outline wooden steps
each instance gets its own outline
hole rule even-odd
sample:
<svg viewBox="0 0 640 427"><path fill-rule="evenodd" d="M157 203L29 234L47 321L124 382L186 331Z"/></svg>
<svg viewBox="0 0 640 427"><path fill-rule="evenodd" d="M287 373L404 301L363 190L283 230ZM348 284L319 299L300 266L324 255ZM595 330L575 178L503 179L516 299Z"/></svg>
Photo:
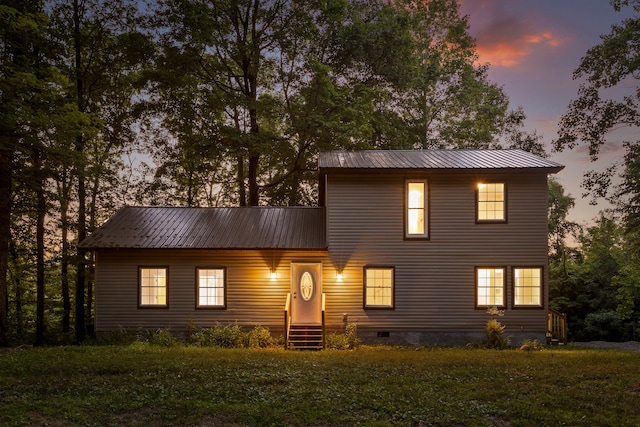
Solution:
<svg viewBox="0 0 640 427"><path fill-rule="evenodd" d="M303 350L322 350L324 345L323 338L323 329L321 324L311 325L303 324L305 325L291 325L289 330L287 347L288 349Z"/></svg>

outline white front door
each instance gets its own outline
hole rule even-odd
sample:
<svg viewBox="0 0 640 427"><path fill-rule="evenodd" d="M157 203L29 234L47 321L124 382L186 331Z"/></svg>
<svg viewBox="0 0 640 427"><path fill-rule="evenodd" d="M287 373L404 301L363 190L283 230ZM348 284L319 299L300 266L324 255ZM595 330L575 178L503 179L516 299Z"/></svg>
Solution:
<svg viewBox="0 0 640 427"><path fill-rule="evenodd" d="M322 288L322 263L292 263L291 286L291 310L292 324L321 324L322 320L321 316Z"/></svg>

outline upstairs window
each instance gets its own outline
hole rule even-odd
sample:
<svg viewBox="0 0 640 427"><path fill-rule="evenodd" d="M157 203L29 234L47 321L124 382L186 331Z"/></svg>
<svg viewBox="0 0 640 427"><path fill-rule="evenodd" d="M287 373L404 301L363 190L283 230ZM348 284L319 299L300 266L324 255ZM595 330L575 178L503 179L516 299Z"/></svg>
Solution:
<svg viewBox="0 0 640 427"><path fill-rule="evenodd" d="M223 308L226 306L225 295L225 268L197 268L197 308Z"/></svg>
<svg viewBox="0 0 640 427"><path fill-rule="evenodd" d="M365 308L394 308L394 267L364 267L364 304Z"/></svg>
<svg viewBox="0 0 640 427"><path fill-rule="evenodd" d="M168 268L164 267L141 267L139 270L139 307L168 307L168 291L167 293L168 286L167 282L168 274Z"/></svg>
<svg viewBox="0 0 640 427"><path fill-rule="evenodd" d="M542 268L513 268L514 303L514 307L542 307Z"/></svg>
<svg viewBox="0 0 640 427"><path fill-rule="evenodd" d="M506 222L506 202L505 183L477 183L477 204L476 208L477 212L477 222Z"/></svg>
<svg viewBox="0 0 640 427"><path fill-rule="evenodd" d="M427 213L427 180L411 180L406 182L405 187L406 195L405 237L412 238L424 238L428 237L428 233L427 226L428 222Z"/></svg>
<svg viewBox="0 0 640 427"><path fill-rule="evenodd" d="M481 308L494 306L499 307L505 307L505 268L476 268L476 306Z"/></svg>

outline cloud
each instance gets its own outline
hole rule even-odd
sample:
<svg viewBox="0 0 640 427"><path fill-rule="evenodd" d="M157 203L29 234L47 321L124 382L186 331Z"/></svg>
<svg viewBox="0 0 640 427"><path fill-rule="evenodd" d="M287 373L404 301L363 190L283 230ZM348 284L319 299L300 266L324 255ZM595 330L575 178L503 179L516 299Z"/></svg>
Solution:
<svg viewBox="0 0 640 427"><path fill-rule="evenodd" d="M532 14L513 13L505 8L506 3L497 1L481 1L465 0L461 2L461 13L468 15L471 27L470 32L476 38L479 63L489 63L494 67L511 67L519 65L526 59L541 49L561 47L565 41L558 31L544 26L541 19Z"/></svg>

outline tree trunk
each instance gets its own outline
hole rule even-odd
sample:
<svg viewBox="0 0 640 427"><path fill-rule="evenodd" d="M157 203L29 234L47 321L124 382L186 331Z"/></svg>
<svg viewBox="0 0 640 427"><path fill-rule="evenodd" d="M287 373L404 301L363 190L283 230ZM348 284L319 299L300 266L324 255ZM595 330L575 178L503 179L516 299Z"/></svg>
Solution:
<svg viewBox="0 0 640 427"><path fill-rule="evenodd" d="M61 220L61 238L62 242L61 257L61 290L63 303L62 329L65 334L70 331L71 303L70 300L68 267L69 265L69 249L68 232L69 224L68 217L69 195L67 177L65 172L61 178L60 200Z"/></svg>
<svg viewBox="0 0 640 427"><path fill-rule="evenodd" d="M75 295L75 311L76 341L83 342L86 336L85 313L85 278L86 260L84 251L78 249L76 261L77 267L77 271ZM78 242L81 242L86 236L86 203L85 170L83 161L84 155L84 139L82 134L76 135L75 148L79 155L79 160L76 168L76 172L78 183ZM76 93L78 109L81 113L85 112L82 68L81 45L80 18L79 0L73 0L74 22L74 37L76 88Z"/></svg>
<svg viewBox="0 0 640 427"><path fill-rule="evenodd" d="M36 329L35 346L40 346L44 345L45 330L44 307L45 301L44 252L44 243L46 208L46 203L44 191L44 182L42 166L42 154L35 148L33 158L34 175L36 188L36 246Z"/></svg>
<svg viewBox="0 0 640 427"><path fill-rule="evenodd" d="M8 322L8 295L7 276L8 270L10 226L12 191L12 174L13 152L7 148L0 151L0 346L8 346L9 342L8 331L9 327ZM5 147L11 147L11 141L5 141L11 139L3 137L0 143Z"/></svg>

